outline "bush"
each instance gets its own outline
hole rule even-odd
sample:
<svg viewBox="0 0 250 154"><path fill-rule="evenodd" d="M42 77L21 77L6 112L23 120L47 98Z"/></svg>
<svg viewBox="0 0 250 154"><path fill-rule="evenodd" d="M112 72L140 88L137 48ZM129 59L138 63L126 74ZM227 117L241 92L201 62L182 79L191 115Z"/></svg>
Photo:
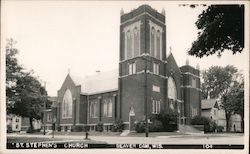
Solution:
<svg viewBox="0 0 250 154"><path fill-rule="evenodd" d="M82 126L73 126L71 131L76 132L82 132L84 129L84 127Z"/></svg>
<svg viewBox="0 0 250 154"><path fill-rule="evenodd" d="M154 120L153 122L149 124L149 131L152 132L160 132L164 129L163 128L162 122L161 122L158 120Z"/></svg>
<svg viewBox="0 0 250 154"><path fill-rule="evenodd" d="M171 132L177 130L177 121L178 113L174 111L170 110L164 110L166 111L161 111L160 114L156 115L149 115L149 117L152 122L152 123L149 124L149 131L152 132L159 132L166 131ZM136 132L140 133L145 132L145 121L139 121L135 126L135 128Z"/></svg>
<svg viewBox="0 0 250 154"><path fill-rule="evenodd" d="M163 126L161 122L157 120L153 120L155 121L151 121L153 122L148 124L149 128L149 132L161 132L163 130ZM144 120L142 121L141 121L135 124L135 130L137 133L141 133L145 132L146 124L145 120Z"/></svg>
<svg viewBox="0 0 250 154"><path fill-rule="evenodd" d="M218 132L223 132L224 128L223 126L218 126L216 127L217 131Z"/></svg>
<svg viewBox="0 0 250 154"><path fill-rule="evenodd" d="M146 126L145 121L141 121L135 124L135 130L137 133L141 133L145 132L145 128Z"/></svg>
<svg viewBox="0 0 250 154"><path fill-rule="evenodd" d="M125 125L124 125L123 121L119 119L119 120L114 121L113 125L112 126L112 130L110 131L115 132L122 132L124 128Z"/></svg>
<svg viewBox="0 0 250 154"><path fill-rule="evenodd" d="M194 125L204 125L204 132L214 132L217 126L215 122L210 120L209 118L200 116L196 116L192 119L191 120L191 124Z"/></svg>
<svg viewBox="0 0 250 154"><path fill-rule="evenodd" d="M163 111L162 111L156 116L156 120L160 121L162 124L162 131L172 132L173 131L177 130L177 121L178 113L170 109L167 110Z"/></svg>
<svg viewBox="0 0 250 154"><path fill-rule="evenodd" d="M103 123L98 123L96 126L96 131L103 132Z"/></svg>

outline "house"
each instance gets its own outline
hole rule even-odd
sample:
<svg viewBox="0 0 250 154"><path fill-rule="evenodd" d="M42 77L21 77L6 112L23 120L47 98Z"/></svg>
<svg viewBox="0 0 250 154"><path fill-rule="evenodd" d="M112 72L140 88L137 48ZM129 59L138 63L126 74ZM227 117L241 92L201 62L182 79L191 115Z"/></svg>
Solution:
<svg viewBox="0 0 250 154"><path fill-rule="evenodd" d="M20 132L21 130L21 126L22 118L13 114L10 114L6 116L7 132Z"/></svg>
<svg viewBox="0 0 250 154"><path fill-rule="evenodd" d="M219 100L215 99L206 99L201 101L202 107L202 111L201 115L210 119L214 121L218 126L222 126L224 127L223 131L226 131L226 121L225 110L221 108L221 103ZM242 131L241 124L241 119L240 115L236 114L235 114L233 115L232 115L229 121L230 131L234 132L238 131Z"/></svg>

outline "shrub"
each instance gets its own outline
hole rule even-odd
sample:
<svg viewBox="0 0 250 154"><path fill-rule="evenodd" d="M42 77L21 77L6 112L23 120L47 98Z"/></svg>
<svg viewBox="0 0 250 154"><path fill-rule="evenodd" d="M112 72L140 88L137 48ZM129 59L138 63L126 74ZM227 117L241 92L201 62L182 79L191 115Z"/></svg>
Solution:
<svg viewBox="0 0 250 154"><path fill-rule="evenodd" d="M90 131L90 126L83 126L83 131L86 131L84 132L89 131Z"/></svg>
<svg viewBox="0 0 250 154"><path fill-rule="evenodd" d="M124 128L125 125L124 125L123 121L119 119L119 120L114 121L112 127L112 132L122 132Z"/></svg>
<svg viewBox="0 0 250 154"><path fill-rule="evenodd" d="M160 132L164 129L163 128L162 122L161 122L158 120L153 120L155 121L151 121L153 122L149 124L149 131L152 132Z"/></svg>
<svg viewBox="0 0 250 154"><path fill-rule="evenodd" d="M204 125L204 132L214 132L216 128L216 124L215 122L210 120L209 118L200 116L196 116L192 119L191 120L191 124L194 125Z"/></svg>
<svg viewBox="0 0 250 154"><path fill-rule="evenodd" d="M73 126L71 131L76 132L82 132L84 130L83 126Z"/></svg>
<svg viewBox="0 0 250 154"><path fill-rule="evenodd" d="M98 123L96 126L96 131L103 132L103 123Z"/></svg>
<svg viewBox="0 0 250 154"><path fill-rule="evenodd" d="M224 128L223 126L218 126L216 127L217 131L218 132L223 132Z"/></svg>
<svg viewBox="0 0 250 154"><path fill-rule="evenodd" d="M141 121L135 124L135 130L137 133L141 133L145 132L145 128L146 124L145 126L145 121Z"/></svg>
<svg viewBox="0 0 250 154"><path fill-rule="evenodd" d="M156 116L156 120L160 121L162 124L162 131L173 131L177 130L177 121L178 113L170 109L167 110L163 111L162 111Z"/></svg>
<svg viewBox="0 0 250 154"><path fill-rule="evenodd" d="M153 120L155 121L152 121L152 123L148 123L149 128L149 132L161 132L163 130L163 126L161 122L157 120ZM137 133L141 133L145 132L146 124L144 119L143 121L141 121L135 124L135 129Z"/></svg>

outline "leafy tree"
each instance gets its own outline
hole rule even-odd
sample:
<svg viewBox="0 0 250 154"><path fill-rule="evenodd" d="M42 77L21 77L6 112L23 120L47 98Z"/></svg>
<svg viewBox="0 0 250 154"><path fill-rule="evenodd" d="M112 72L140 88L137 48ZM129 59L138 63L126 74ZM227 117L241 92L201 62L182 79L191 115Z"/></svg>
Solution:
<svg viewBox="0 0 250 154"><path fill-rule="evenodd" d="M244 46L244 5L211 5L198 16L198 20L195 24L200 31L198 32L198 36L197 40L192 43L192 47L188 52L189 55L194 55L201 58L205 55L208 56L216 53L220 56L224 50L231 50L234 54L243 50Z"/></svg>
<svg viewBox="0 0 250 154"><path fill-rule="evenodd" d="M223 97L223 99L227 100L222 102L225 102L222 104L225 109L226 107L228 111L229 110L234 114L239 114L241 117L241 127L243 130L244 133L244 82L238 83L240 82L235 82L233 86L230 90L228 94L228 97Z"/></svg>
<svg viewBox="0 0 250 154"><path fill-rule="evenodd" d="M222 102L221 107L225 110L227 129L228 132L229 130L229 121L232 114L236 113L236 109L239 105L239 101L235 98L234 99L235 93L235 88L238 87L239 83L240 83L239 78L241 76L238 72L238 71L234 66L228 65L225 67L217 66L213 66L211 67L207 70L202 72L203 81L202 86L202 92L204 97L210 95L210 98L220 98ZM241 99L244 94L237 96ZM237 113L242 112L242 110L238 110Z"/></svg>
<svg viewBox="0 0 250 154"><path fill-rule="evenodd" d="M202 71L202 81L203 79L202 87L203 91L202 92L205 98L207 98L208 94L210 95L210 98L218 98L222 96L227 94L229 92L231 85L232 84L234 80L238 70L233 66L231 65L227 65L226 67L216 66L211 66L208 70Z"/></svg>
<svg viewBox="0 0 250 154"><path fill-rule="evenodd" d="M18 98L15 94L16 94L16 84L17 80L21 77L21 72L23 69L23 67L22 66L18 64L18 59L17 61L16 55L18 54L18 50L13 46L17 43L12 39L8 39L7 42L7 44L5 48L6 54L6 91L7 109L7 113L9 113L9 109L12 108L14 103Z"/></svg>
<svg viewBox="0 0 250 154"><path fill-rule="evenodd" d="M47 97L47 93L45 89L38 80L37 77L34 77L33 71L26 71L23 67L18 64L18 59L17 61L16 55L18 51L15 47L14 49L14 44L16 43L13 39L9 39L8 41L7 39L6 52L6 95L7 97L6 102L7 108L7 113L9 113L24 117L28 117L30 122L30 128L32 132L33 128L33 127L32 123L33 119L41 119L42 117L42 111L44 106L44 102L48 102Z"/></svg>

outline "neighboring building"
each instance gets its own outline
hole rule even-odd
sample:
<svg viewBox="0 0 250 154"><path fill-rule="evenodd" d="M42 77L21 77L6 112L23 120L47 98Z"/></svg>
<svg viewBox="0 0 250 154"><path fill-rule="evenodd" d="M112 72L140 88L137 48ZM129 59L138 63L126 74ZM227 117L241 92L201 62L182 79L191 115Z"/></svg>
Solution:
<svg viewBox="0 0 250 154"><path fill-rule="evenodd" d="M21 126L22 118L18 116L11 114L9 115L7 115L6 118L7 122L6 120L7 124L7 132L20 132L21 130Z"/></svg>
<svg viewBox="0 0 250 154"><path fill-rule="evenodd" d="M30 123L29 118L25 117L24 118L22 117L21 127L21 131L27 131L30 126ZM32 125L34 130L38 130L41 129L41 120L39 120L33 119L32 121Z"/></svg>
<svg viewBox="0 0 250 154"><path fill-rule="evenodd" d="M90 130L95 130L98 123L103 123L105 130L110 130L112 124L115 120L120 119L126 124L126 129L134 130L135 121L140 121L145 119L146 110L148 114L159 114L161 111L169 108L180 113L179 122L182 124L189 124L192 117L196 115L201 115L200 84L199 70L189 66L188 61L185 66L179 67L171 53L166 56L166 29L165 14L158 12L147 5L143 5L138 8L130 12L125 14L121 11L120 36L120 48L119 69L107 72L100 72L95 75L81 78L68 74L57 94L57 102L54 102L51 110L46 110L46 113L51 114L56 124L58 130L67 131L71 130L75 126L90 126ZM51 120L47 114L44 118Z"/></svg>
<svg viewBox="0 0 250 154"><path fill-rule="evenodd" d="M41 127L43 131L44 127L45 127L45 130L52 130L52 126L53 118L52 113L53 107L56 103L57 105L57 97L48 97L48 100L52 103L51 108L43 110L44 112L44 114ZM56 112L55 110L54 113Z"/></svg>
<svg viewBox="0 0 250 154"><path fill-rule="evenodd" d="M204 99L206 100L202 100L202 116L209 118L215 122L218 126L223 126L224 128L224 130L222 131L226 131L226 121L225 112L220 106L220 101L219 101L215 99ZM232 115L229 121L230 131L242 131L241 124L241 119L240 115L236 114L234 115Z"/></svg>

